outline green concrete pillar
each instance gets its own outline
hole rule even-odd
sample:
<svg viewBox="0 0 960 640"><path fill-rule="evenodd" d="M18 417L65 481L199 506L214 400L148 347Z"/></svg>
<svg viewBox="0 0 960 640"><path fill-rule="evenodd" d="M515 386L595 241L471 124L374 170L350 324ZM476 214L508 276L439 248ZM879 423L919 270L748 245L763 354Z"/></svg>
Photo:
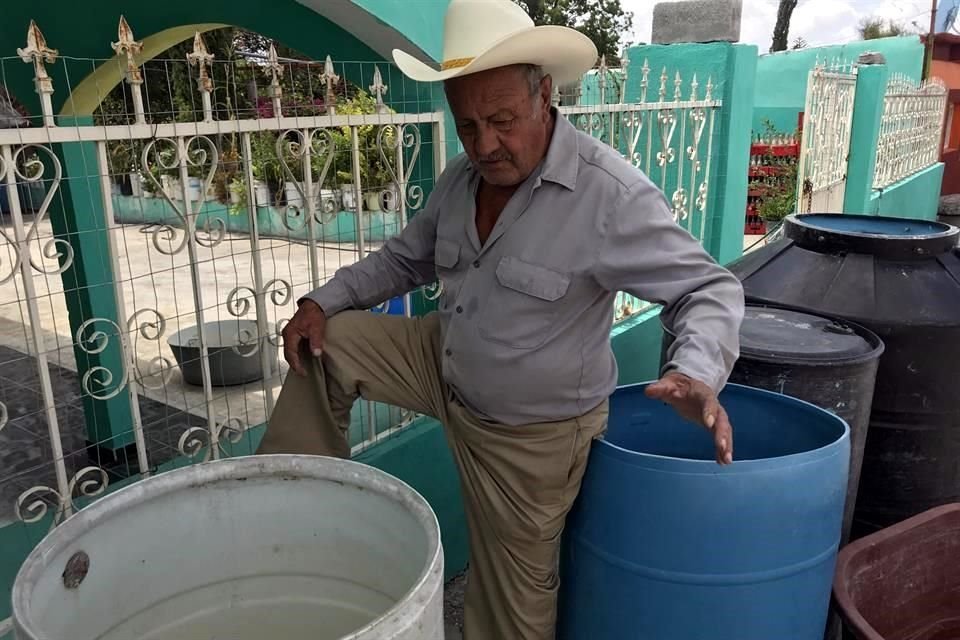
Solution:
<svg viewBox="0 0 960 640"><path fill-rule="evenodd" d="M718 134L714 144L712 184L708 211L713 212L703 244L720 264L726 264L742 256L755 89L758 53L756 45L730 45L728 50L722 87L722 107L717 121Z"/></svg>
<svg viewBox="0 0 960 640"><path fill-rule="evenodd" d="M81 387L83 407L91 456L102 466L118 465L122 473L127 463L136 468L136 456L132 452L134 439L132 414L129 396L119 385L123 382L124 358L116 327L125 328L126 321L119 317L115 295L113 265L110 253L108 231L104 217L100 173L105 169L98 166L96 148L94 143L64 143L54 149L63 166L63 181L51 207L50 219L55 235L68 242L73 250L73 264L61 275ZM109 338L105 348L98 353L88 353L93 345L88 341L86 350L82 344L96 331L104 331ZM75 118L61 117L57 123L62 126L92 125L92 116ZM89 327L78 337L78 333L85 322L95 318L103 320ZM104 386L106 370L112 374L113 380ZM88 371L90 376L84 389L83 380Z"/></svg>
<svg viewBox="0 0 960 640"><path fill-rule="evenodd" d="M871 65L861 64L858 69L851 129L851 134L843 208L843 213L862 214L870 212L876 164L876 157L884 106L884 100L889 72L886 65L880 64Z"/></svg>

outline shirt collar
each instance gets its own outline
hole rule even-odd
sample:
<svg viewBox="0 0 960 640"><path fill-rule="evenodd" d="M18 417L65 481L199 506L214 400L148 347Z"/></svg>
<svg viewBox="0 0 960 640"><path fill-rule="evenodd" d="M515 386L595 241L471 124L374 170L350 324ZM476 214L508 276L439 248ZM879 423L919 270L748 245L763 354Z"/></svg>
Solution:
<svg viewBox="0 0 960 640"><path fill-rule="evenodd" d="M559 184L571 191L575 189L578 174L579 162L579 148L578 133L573 124L554 107L552 111L555 123L552 139L545 158L541 174L541 179Z"/></svg>
<svg viewBox="0 0 960 640"><path fill-rule="evenodd" d="M548 150L544 159L531 177L539 177L538 183L542 181L553 182L565 187L571 191L575 189L578 174L579 162L579 149L578 132L574 125L553 106L551 110L554 117L554 129ZM468 161L466 168L472 176L476 178L476 171L472 164Z"/></svg>

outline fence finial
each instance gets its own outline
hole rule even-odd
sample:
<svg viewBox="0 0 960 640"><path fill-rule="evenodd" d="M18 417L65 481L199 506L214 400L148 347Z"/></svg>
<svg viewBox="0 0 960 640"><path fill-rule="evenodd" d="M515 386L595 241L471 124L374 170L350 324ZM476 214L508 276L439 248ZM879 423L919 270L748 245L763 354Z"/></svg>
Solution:
<svg viewBox="0 0 960 640"><path fill-rule="evenodd" d="M376 112L380 114L387 113L389 110L383 100L383 95L388 92L388 88L383 81L381 72L378 65L374 65L373 83L369 88L376 98Z"/></svg>
<svg viewBox="0 0 960 640"><path fill-rule="evenodd" d="M600 92L600 104L606 104L607 75L608 67L605 54L601 56L598 68L598 84Z"/></svg>
<svg viewBox="0 0 960 640"><path fill-rule="evenodd" d="M283 66L280 64L278 54L274 43L271 42L268 53L267 61L265 72L270 75L269 94L272 100L273 106L273 116L277 118L282 117L282 107L281 100L283 92L279 77L283 70Z"/></svg>
<svg viewBox="0 0 960 640"><path fill-rule="evenodd" d="M186 59L191 66L198 66L198 72L197 85L202 97L202 99L205 121L213 121L212 113L211 94L213 90L213 81L208 72L208 67L214 59L214 55L209 53L201 34L197 31L194 39L193 50L186 54Z"/></svg>
<svg viewBox="0 0 960 640"><path fill-rule="evenodd" d="M649 86L649 76L651 68L650 68L648 59L644 58L644 63L641 69L641 103L645 103Z"/></svg>
<svg viewBox="0 0 960 640"><path fill-rule="evenodd" d="M131 86L131 93L134 104L135 116L138 123L146 123L141 90L143 79L136 57L142 53L143 43L135 40L133 32L125 18L121 15L118 28L118 41L110 44L118 56L126 56L126 70L125 75L127 83Z"/></svg>
<svg viewBox="0 0 960 640"><path fill-rule="evenodd" d="M49 47L43 35L35 21L31 20L28 30L26 47L17 49L18 56L26 63L34 64L35 84L35 89L41 99L42 112L44 117L45 125L50 127L55 126L51 97L54 92L52 82L45 68L45 63L54 63L60 55L58 51Z"/></svg>
<svg viewBox="0 0 960 640"><path fill-rule="evenodd" d="M198 66L198 87L200 91L213 91L212 80L208 72L210 63L214 60L214 55L209 53L204 41L199 31L195 33L194 43L192 51L186 54L186 58L190 66Z"/></svg>
<svg viewBox="0 0 960 640"><path fill-rule="evenodd" d="M328 55L325 60L324 69L321 79L325 86L325 103L328 115L335 115L336 111L336 104L335 85L341 78L335 74L332 58Z"/></svg>
<svg viewBox="0 0 960 640"><path fill-rule="evenodd" d="M664 102L666 98L668 77L666 66L664 66L661 75L660 79L659 100L660 102Z"/></svg>
<svg viewBox="0 0 960 640"><path fill-rule="evenodd" d="M124 16L121 16L118 28L118 41L110 44L117 55L121 55L126 57L127 65L126 78L129 84L142 84L142 75L136 62L136 58L142 51L142 43L135 40L132 30Z"/></svg>

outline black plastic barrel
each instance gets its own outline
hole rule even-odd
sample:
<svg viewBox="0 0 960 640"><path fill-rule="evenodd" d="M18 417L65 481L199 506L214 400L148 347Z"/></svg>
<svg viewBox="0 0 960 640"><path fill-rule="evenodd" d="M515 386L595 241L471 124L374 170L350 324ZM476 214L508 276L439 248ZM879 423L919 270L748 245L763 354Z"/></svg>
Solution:
<svg viewBox="0 0 960 640"><path fill-rule="evenodd" d="M731 383L777 392L803 400L838 415L848 423L851 433L851 461L841 535L841 546L848 541L851 527L879 360L885 346L876 334L857 324L771 305L747 304L740 332L741 349L739 358L730 376ZM668 349L675 337L665 326L661 362L666 362ZM737 429L734 424L734 442Z"/></svg>
<svg viewBox="0 0 960 640"><path fill-rule="evenodd" d="M880 336L886 348L880 360L851 538L857 538L943 504L960 501L960 392L955 384L960 372L960 259L956 251L960 229L932 221L850 215L816 214L786 218L783 239L744 256L729 267L742 280L748 302L778 304L861 324Z"/></svg>

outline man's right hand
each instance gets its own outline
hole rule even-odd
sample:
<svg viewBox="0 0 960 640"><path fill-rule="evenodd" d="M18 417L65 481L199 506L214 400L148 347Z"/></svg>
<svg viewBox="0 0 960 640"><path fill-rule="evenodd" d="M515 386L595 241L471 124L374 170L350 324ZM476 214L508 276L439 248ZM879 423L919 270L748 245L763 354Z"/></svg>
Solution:
<svg viewBox="0 0 960 640"><path fill-rule="evenodd" d="M283 329L282 334L284 345L284 356L294 372L304 377L307 373L301 359L303 342L308 341L311 355L318 358L322 353L327 318L320 306L311 300L307 299L301 305L293 317Z"/></svg>

